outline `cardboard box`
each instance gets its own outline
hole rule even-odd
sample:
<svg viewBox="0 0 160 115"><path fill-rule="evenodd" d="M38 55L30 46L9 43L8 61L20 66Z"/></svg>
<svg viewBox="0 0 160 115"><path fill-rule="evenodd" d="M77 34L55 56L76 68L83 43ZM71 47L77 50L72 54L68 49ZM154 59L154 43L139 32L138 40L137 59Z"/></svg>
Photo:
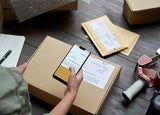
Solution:
<svg viewBox="0 0 160 115"><path fill-rule="evenodd" d="M160 1L158 0L146 0L148 1L144 0L124 0L123 11L125 17L130 25L140 24L149 23L153 22L160 21Z"/></svg>
<svg viewBox="0 0 160 115"><path fill-rule="evenodd" d="M12 21L17 19L17 18L14 12L9 4L8 0L1 0L1 3L3 11L4 22ZM52 10L47 13L52 13L58 11L62 11L73 10L77 10L78 6L78 0L74 0L74 1L70 3L65 5Z"/></svg>
<svg viewBox="0 0 160 115"><path fill-rule="evenodd" d="M64 92L66 86L62 83L52 77L53 74L71 47L71 45L65 43L53 38L48 36L45 39L30 59L28 63L28 67L27 68L23 74L24 78L29 84L29 90L31 94L40 99L50 104L55 105L63 98ZM113 65L114 67L113 71L106 84L104 88L102 89L84 81L81 84L78 94L74 103L70 110L70 112L74 115L95 115L99 114L100 111L103 104L109 95L109 93L116 79L117 79L120 72L121 66L101 58L92 54L91 56L95 58L103 61L102 63L106 62L109 64Z"/></svg>

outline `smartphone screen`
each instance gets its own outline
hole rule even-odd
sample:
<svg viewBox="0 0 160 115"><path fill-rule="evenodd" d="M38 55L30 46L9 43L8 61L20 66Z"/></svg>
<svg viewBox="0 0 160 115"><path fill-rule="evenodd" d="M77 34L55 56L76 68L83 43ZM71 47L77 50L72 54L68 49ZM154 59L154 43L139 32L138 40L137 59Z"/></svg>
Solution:
<svg viewBox="0 0 160 115"><path fill-rule="evenodd" d="M77 74L85 62L89 56L90 55L90 51L89 51L82 47L76 44L72 46L72 47L63 60L55 72L53 76L55 78L62 82L62 83L67 84L69 75L70 75L69 67L74 67L75 69L76 74Z"/></svg>

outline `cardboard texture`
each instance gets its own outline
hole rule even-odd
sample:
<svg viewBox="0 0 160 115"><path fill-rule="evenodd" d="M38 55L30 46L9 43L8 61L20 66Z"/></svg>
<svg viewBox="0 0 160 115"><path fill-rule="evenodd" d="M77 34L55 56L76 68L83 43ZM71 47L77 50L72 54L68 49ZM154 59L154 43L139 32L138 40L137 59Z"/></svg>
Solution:
<svg viewBox="0 0 160 115"><path fill-rule="evenodd" d="M121 51L119 52L121 53L128 56L131 52L134 47L140 36L139 34L132 32L121 27L115 25L111 23L111 22L107 16L106 15L99 18L86 22L82 23L82 26L85 30L89 36L89 37L93 42L102 56L106 56L115 52ZM97 38L95 34L91 29L89 26L89 23L93 22L91 21L95 21L98 20L104 20L110 27L109 29L115 34L119 41L121 41L122 45L125 45L120 47L122 48L117 48L115 51L115 49L108 51L103 47L102 48L102 43L100 43L100 42Z"/></svg>
<svg viewBox="0 0 160 115"><path fill-rule="evenodd" d="M28 62L28 66L24 73L23 74L24 78L29 84L29 90L31 94L44 101L53 105L56 105L63 97L64 91L66 87L66 85L65 85L52 77L52 76L54 72L57 68L62 60L65 56L71 47L71 45L65 43L48 36L47 36L30 59ZM92 56L98 59L106 62L114 66L115 68L110 77L104 89L99 88L88 83L83 81L81 85L76 99L73 105L70 110L71 113L75 115L96 115L99 113L104 101L109 95L109 93L116 79L117 79L120 72L121 66L118 65L109 61L103 59L99 57L92 54L91 56Z"/></svg>
<svg viewBox="0 0 160 115"><path fill-rule="evenodd" d="M126 48L127 48L127 47L124 42L125 42L123 38L121 37L119 32L113 27L113 25L107 16L102 16L102 17L95 19L82 23L82 26L85 30L96 47L100 53L103 57L113 53L117 52ZM97 27L98 28L94 27L96 28L94 29L99 30L96 33L91 27L90 23L91 24L99 21L103 21L108 28L119 43L120 45L117 47L115 47L111 49L106 49L104 45L104 44L99 40L104 38L99 38L97 35L97 33L99 33L100 30L97 29L100 29ZM104 30L101 28L102 29L101 31L102 31ZM106 44L108 42L107 40ZM103 37L105 36L100 36ZM114 39L113 41L115 41ZM108 43L107 45L109 45ZM108 35L109 37L109 34Z"/></svg>
<svg viewBox="0 0 160 115"><path fill-rule="evenodd" d="M1 2L3 13L4 21L3 19L4 22L13 21L17 19L17 18L8 1L9 0L2 0ZM77 10L78 6L78 0L76 0L72 2L63 6L57 8L49 11L46 13L52 13L58 11L74 10Z"/></svg>
<svg viewBox="0 0 160 115"><path fill-rule="evenodd" d="M125 17L129 24L132 25L140 24L149 23L153 22L160 21L160 1L158 0L147 0L149 1L143 0L124 0L123 11Z"/></svg>

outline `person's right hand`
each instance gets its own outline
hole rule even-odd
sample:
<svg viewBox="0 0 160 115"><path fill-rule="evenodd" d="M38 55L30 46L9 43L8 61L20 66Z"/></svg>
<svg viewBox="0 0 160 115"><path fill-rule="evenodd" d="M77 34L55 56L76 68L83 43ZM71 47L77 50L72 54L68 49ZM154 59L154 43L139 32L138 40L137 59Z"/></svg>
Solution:
<svg viewBox="0 0 160 115"><path fill-rule="evenodd" d="M76 76L75 69L72 67L69 68L70 72L70 76L69 76L67 88L64 94L64 96L62 100L54 107L50 113L52 115L66 115L69 110L71 107L77 95L79 87L81 83L83 78L83 74L82 70L79 71L77 75Z"/></svg>
<svg viewBox="0 0 160 115"><path fill-rule="evenodd" d="M74 95L76 95L78 91L80 85L83 79L83 73L81 69L77 74L76 76L75 69L76 68L71 67L69 68L70 72L70 75L68 81L67 90L66 88L65 94L66 96L66 93L70 93Z"/></svg>

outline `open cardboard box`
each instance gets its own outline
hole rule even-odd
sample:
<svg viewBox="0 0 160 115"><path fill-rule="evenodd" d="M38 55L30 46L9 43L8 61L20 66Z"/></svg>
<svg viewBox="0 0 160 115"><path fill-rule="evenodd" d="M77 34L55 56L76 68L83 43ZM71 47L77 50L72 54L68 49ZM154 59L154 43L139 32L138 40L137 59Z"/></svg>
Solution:
<svg viewBox="0 0 160 115"><path fill-rule="evenodd" d="M3 12L3 16L4 20L2 21L6 22L16 20L17 18L14 12L9 4L8 0L1 0L1 4ZM50 13L58 11L62 11L73 10L77 10L78 6L78 0L72 0L74 1L70 3L65 5L52 10L47 13Z"/></svg>
<svg viewBox="0 0 160 115"><path fill-rule="evenodd" d="M144 0L124 0L123 11L124 15L126 18L129 24L132 25L140 24L149 23L153 22L160 21L160 1L158 0L146 0L148 1Z"/></svg>
<svg viewBox="0 0 160 115"><path fill-rule="evenodd" d="M31 94L40 99L50 104L55 105L63 98L64 92L66 85L65 85L52 77L53 74L71 47L71 45L65 43L51 37L47 36L33 55L30 59L28 63L28 67L27 68L23 74L25 80L28 82L29 86L29 90ZM70 112L74 115L95 115L99 114L100 111L103 105L103 104L109 95L109 93L114 83L118 77L120 72L121 66L107 60L105 60L99 57L92 54L91 55L91 56L99 60L100 60L104 61L102 63L107 62L105 63L110 64L114 67L113 71L103 89L95 86L91 84L84 81L82 83L79 90L77 97L70 110Z"/></svg>

